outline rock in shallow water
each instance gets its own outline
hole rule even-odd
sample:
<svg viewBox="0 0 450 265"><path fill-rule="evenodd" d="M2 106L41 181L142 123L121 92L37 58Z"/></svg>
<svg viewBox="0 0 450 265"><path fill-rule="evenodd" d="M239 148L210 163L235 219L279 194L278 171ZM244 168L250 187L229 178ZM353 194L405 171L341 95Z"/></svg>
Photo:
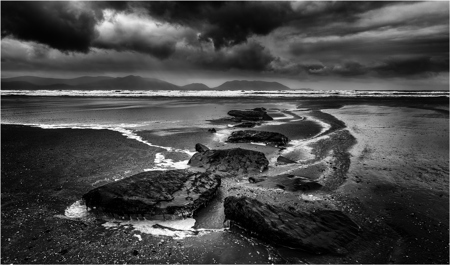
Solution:
<svg viewBox="0 0 450 265"><path fill-rule="evenodd" d="M203 152L199 152L193 155L188 164L194 167L199 167L204 168L208 171L218 171L227 172L232 174L254 172L261 172L267 169L269 163L263 152L256 151L238 148L231 149L207 150Z"/></svg>
<svg viewBox="0 0 450 265"><path fill-rule="evenodd" d="M263 120L273 120L273 118L268 115L265 111L265 109L259 108L261 109L247 110L244 111L240 110L231 110L228 112L228 116L229 115L242 120L256 121Z"/></svg>
<svg viewBox="0 0 450 265"><path fill-rule="evenodd" d="M297 163L297 162L282 156L279 156L277 159L277 164L280 165L284 165L288 164Z"/></svg>
<svg viewBox="0 0 450 265"><path fill-rule="evenodd" d="M258 236L269 242L284 246L301 249L310 252L318 254L329 252L338 254L342 254L346 252L344 246L357 237L359 227L348 217L340 211L325 210L319 209L313 212L305 212L289 211L277 206L266 204L252 198L231 196L226 198L224 203L226 219L229 219L237 223L241 226L251 231L256 232Z"/></svg>
<svg viewBox="0 0 450 265"><path fill-rule="evenodd" d="M111 215L123 217L127 219L135 217L143 217L155 219L175 219L185 217L192 216L193 212L212 199L221 183L220 178L210 173L195 173L185 170L170 170L166 171L153 171L140 173L116 182L110 183L94 189L82 196L87 207L94 209L94 212L106 213Z"/></svg>
<svg viewBox="0 0 450 265"><path fill-rule="evenodd" d="M286 145L289 140L287 137L282 134L274 132L259 131L251 130L241 130L232 132L230 136L228 137L227 142L234 143L246 143L255 142L264 143L277 146L282 146Z"/></svg>

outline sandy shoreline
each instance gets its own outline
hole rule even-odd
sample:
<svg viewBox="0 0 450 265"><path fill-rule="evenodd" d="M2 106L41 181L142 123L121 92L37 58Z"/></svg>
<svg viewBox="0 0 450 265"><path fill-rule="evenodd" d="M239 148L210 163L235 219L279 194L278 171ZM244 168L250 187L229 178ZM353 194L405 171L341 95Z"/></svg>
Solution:
<svg viewBox="0 0 450 265"><path fill-rule="evenodd" d="M366 229L361 238L349 246L350 253L343 258L330 255L318 256L296 253L286 249L272 249L260 241L236 240L240 233L232 232L205 235L201 239L189 238L182 242L167 238L163 239L144 234L137 235L132 229L107 230L95 223L78 222L53 217L63 213L65 208L94 186L132 175L153 167L156 154L160 153L175 161L188 159L188 155L174 154L125 137L118 132L103 130L80 130L64 129L48 130L24 126L2 125L2 263L110 263L117 262L140 263L183 262L197 263L217 261L224 249L228 249L231 256L243 249L251 252L242 259L228 257L221 262L256 263L286 262L330 263L448 263L448 98L447 105L430 101L422 102L414 101L388 101L366 104L352 100L327 101L323 100L299 101L297 107L308 109L304 113L307 117L324 119L336 132L341 129L339 121L343 122L356 143L351 142L342 150L343 158L336 155L306 169L293 168L294 172L320 177L323 169L336 167L336 171L327 172L335 182L328 184L332 191L326 197L331 207L336 207L344 211ZM196 142L214 144L214 136L201 127L170 133L143 131L137 134L153 144L191 150ZM324 142L315 144L336 154L339 149L333 149L332 144ZM251 192L244 182L242 188L226 193L230 194ZM257 150L265 150L270 155L274 150L261 146L252 146ZM273 172L286 172L288 167L273 167ZM394 108L393 105L413 106L417 108ZM206 249L200 249L205 242L211 245ZM235 185L227 182L223 183L225 188ZM241 243L235 245L230 244L234 240ZM205 225L213 220L204 220ZM322 114L310 110L321 110Z"/></svg>

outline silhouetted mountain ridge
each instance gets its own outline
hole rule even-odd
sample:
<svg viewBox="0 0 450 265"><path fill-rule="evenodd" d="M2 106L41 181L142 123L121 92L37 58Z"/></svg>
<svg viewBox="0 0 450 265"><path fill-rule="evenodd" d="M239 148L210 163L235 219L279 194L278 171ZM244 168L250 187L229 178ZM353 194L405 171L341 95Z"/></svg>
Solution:
<svg viewBox="0 0 450 265"><path fill-rule="evenodd" d="M228 81L217 87L211 88L204 84L200 83L195 83L182 86L178 86L174 84L154 78L145 78L133 75L122 77L97 76L93 77L89 76L85 76L69 79L47 78L32 76L25 76L9 78L3 78L1 82L3 90L289 90L290 88L277 82L255 81L238 80Z"/></svg>
<svg viewBox="0 0 450 265"><path fill-rule="evenodd" d="M281 84L277 82L256 81L238 80L234 80L232 81L228 81L219 86L214 88L214 89L219 90L289 90L290 88Z"/></svg>

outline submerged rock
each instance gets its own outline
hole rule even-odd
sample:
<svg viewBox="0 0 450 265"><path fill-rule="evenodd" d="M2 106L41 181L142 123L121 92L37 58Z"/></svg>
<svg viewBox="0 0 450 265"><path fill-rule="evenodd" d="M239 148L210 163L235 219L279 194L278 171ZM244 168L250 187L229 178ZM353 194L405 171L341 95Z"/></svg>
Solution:
<svg viewBox="0 0 450 265"><path fill-rule="evenodd" d="M174 219L192 216L193 212L205 204L212 199L221 183L220 178L210 173L196 173L185 170L170 170L166 171L153 171L140 173L118 181L101 186L90 191L83 196L86 206L93 209L95 213L105 213L109 215L118 216L126 219L144 217L154 219Z"/></svg>
<svg viewBox="0 0 450 265"><path fill-rule="evenodd" d="M243 122L235 125L232 127L243 128L252 128L256 126L256 125L260 125L262 123L253 122L247 121L249 122Z"/></svg>
<svg viewBox="0 0 450 265"><path fill-rule="evenodd" d="M269 163L263 152L256 151L238 148L231 149L208 150L194 154L188 163L191 166L204 168L208 171L220 171L234 174L238 173L261 172L267 169Z"/></svg>
<svg viewBox="0 0 450 265"><path fill-rule="evenodd" d="M277 164L279 165L283 165L288 164L297 163L297 162L282 156L279 156L277 159Z"/></svg>
<svg viewBox="0 0 450 265"><path fill-rule="evenodd" d="M344 246L356 238L359 228L351 219L340 211L324 210L317 210L313 212L300 212L292 210L287 210L277 206L263 203L257 200L245 197L236 198L238 197L231 196L226 198L224 203L226 219L229 219L243 227L251 231L256 232L259 237L276 244L293 248L297 248L314 253L319 254L328 252L342 254L346 252Z"/></svg>
<svg viewBox="0 0 450 265"><path fill-rule="evenodd" d="M241 130L232 132L230 136L228 137L227 142L234 143L246 143L255 142L264 143L277 146L282 146L286 145L289 140L287 137L282 134L274 132L259 131L251 130Z"/></svg>
<svg viewBox="0 0 450 265"><path fill-rule="evenodd" d="M262 110L244 110L246 111L238 110L232 110L228 112L228 116L229 115L242 120L256 121L263 120L273 120L273 118L269 116L266 112L261 109Z"/></svg>

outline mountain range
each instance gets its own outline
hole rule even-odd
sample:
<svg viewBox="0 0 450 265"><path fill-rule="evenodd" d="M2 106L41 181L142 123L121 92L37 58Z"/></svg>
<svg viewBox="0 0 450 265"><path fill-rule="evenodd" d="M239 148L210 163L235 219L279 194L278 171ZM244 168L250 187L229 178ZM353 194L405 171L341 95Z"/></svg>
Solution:
<svg viewBox="0 0 450 265"><path fill-rule="evenodd" d="M25 76L1 79L1 89L6 90L289 90L290 88L277 82L255 81L238 80L228 81L219 86L211 88L201 83L195 83L182 86L178 86L168 82L153 78L145 78L138 76L131 75L126 77L86 76L70 79L47 78L31 76Z"/></svg>

